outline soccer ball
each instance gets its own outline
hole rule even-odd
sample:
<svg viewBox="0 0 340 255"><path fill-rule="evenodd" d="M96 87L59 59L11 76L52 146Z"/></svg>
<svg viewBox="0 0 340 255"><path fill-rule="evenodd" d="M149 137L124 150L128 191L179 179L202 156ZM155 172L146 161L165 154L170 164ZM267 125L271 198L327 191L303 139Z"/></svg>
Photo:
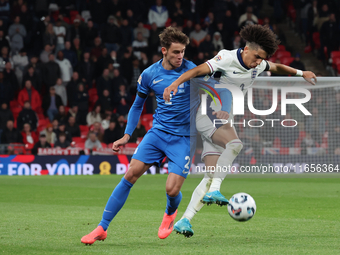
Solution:
<svg viewBox="0 0 340 255"><path fill-rule="evenodd" d="M255 214L256 210L256 205L255 201L249 194L245 193L237 193L232 196L229 201L228 208L228 212L229 214L234 220L239 221L247 221L251 219Z"/></svg>

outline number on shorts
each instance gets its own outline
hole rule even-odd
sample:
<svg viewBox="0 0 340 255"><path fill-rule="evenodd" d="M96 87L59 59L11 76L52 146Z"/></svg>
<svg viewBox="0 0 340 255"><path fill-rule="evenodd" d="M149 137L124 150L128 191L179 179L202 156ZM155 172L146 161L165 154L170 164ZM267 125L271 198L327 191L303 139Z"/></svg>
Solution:
<svg viewBox="0 0 340 255"><path fill-rule="evenodd" d="M186 155L185 160L188 160L186 164L185 163L185 168L189 170L190 169L189 165L190 161L190 157L188 155L187 157Z"/></svg>
<svg viewBox="0 0 340 255"><path fill-rule="evenodd" d="M246 85L242 84L240 86L242 92L244 90L244 86Z"/></svg>

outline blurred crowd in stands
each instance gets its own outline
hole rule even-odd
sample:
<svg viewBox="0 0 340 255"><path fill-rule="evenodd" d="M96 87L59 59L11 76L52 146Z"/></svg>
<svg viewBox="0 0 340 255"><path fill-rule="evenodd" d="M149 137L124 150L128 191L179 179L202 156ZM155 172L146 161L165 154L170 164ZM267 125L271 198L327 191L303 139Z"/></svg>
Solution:
<svg viewBox="0 0 340 255"><path fill-rule="evenodd" d="M328 49L319 51L329 57L333 50L339 50L339 24L337 20L339 8L335 1L285 1L273 0L267 1L275 10L271 18L261 14L262 0L107 0L0 0L0 144L22 143L35 154L38 148L78 146L91 149L109 146L124 134L127 114L135 96L138 77L148 66L162 59L158 35L165 27L170 25L178 28L190 37L190 43L186 50L186 58L198 65L213 57L221 49L233 50L243 46L245 42L239 37L240 28L248 24L260 24L270 27L282 42L279 51L272 57L271 61L284 63L304 71L304 66L300 59L300 54L293 49L285 49L286 38L276 24L289 18L296 24L296 30L303 34L307 45L320 50L324 45ZM146 102L141 119L130 141L137 144L152 125L152 117L156 104L155 95L151 93ZM267 103L264 94L258 98L264 108ZM320 33L320 48L317 44L315 32ZM340 124L333 130L338 130L340 142ZM265 139L260 133L268 131L260 130L259 139ZM244 134L244 139L256 135ZM320 96L321 103L326 100L325 96ZM316 130L310 132L314 139ZM273 134L273 143L278 134Z"/></svg>

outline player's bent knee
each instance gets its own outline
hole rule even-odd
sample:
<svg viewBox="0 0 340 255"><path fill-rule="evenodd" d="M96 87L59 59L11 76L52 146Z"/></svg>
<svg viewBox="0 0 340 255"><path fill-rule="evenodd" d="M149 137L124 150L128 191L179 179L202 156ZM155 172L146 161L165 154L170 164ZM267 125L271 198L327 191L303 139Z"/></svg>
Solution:
<svg viewBox="0 0 340 255"><path fill-rule="evenodd" d="M166 191L167 195L169 195L171 197L175 197L179 194L180 190L180 187L176 186L172 187L166 187Z"/></svg>
<svg viewBox="0 0 340 255"><path fill-rule="evenodd" d="M231 141L225 146L228 146L232 151L233 149L234 154L237 155L240 153L243 147L243 143L239 139L235 139Z"/></svg>

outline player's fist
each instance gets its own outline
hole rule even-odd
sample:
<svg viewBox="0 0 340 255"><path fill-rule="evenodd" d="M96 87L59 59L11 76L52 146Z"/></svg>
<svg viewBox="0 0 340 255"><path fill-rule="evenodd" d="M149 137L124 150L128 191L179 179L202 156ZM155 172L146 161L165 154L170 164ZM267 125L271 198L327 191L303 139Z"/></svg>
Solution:
<svg viewBox="0 0 340 255"><path fill-rule="evenodd" d="M310 71L303 71L303 75L302 76L305 80L313 85L315 85L317 81L316 75L312 72Z"/></svg>
<svg viewBox="0 0 340 255"><path fill-rule="evenodd" d="M163 93L163 98L166 102L170 102L170 96L171 92L173 92L173 96L175 96L178 90L178 86L173 84L172 84L166 88L165 89Z"/></svg>
<svg viewBox="0 0 340 255"><path fill-rule="evenodd" d="M214 112L211 114L216 115L216 118L219 119L223 119L228 120L229 116L229 113L225 111L217 111L219 112Z"/></svg>
<svg viewBox="0 0 340 255"><path fill-rule="evenodd" d="M124 145L129 141L130 137L128 134L125 134L122 138L114 142L112 146L112 150L115 152L116 152L120 151L120 147Z"/></svg>

